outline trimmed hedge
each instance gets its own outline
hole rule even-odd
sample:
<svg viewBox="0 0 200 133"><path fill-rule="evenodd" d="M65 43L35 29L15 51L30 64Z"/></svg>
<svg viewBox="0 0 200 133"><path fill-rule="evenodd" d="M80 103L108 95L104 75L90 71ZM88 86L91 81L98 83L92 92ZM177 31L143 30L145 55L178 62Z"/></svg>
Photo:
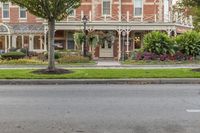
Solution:
<svg viewBox="0 0 200 133"><path fill-rule="evenodd" d="M88 57L78 56L65 56L63 57L59 59L58 58L58 63L62 64L69 63L89 63L89 58Z"/></svg>
<svg viewBox="0 0 200 133"><path fill-rule="evenodd" d="M25 57L26 55L24 53L20 52L9 52L1 55L2 59L9 59L7 60L16 59L20 59Z"/></svg>

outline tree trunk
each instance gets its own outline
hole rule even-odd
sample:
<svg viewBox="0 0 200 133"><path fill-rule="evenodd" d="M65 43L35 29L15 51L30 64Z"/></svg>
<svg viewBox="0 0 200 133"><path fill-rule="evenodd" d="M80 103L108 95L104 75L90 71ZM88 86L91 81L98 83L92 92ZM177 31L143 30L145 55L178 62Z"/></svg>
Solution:
<svg viewBox="0 0 200 133"><path fill-rule="evenodd" d="M55 48L54 43L55 28L55 19L51 19L53 20L49 20L48 23L49 30L48 33L48 70L51 71L55 71L55 63L54 50L54 46Z"/></svg>

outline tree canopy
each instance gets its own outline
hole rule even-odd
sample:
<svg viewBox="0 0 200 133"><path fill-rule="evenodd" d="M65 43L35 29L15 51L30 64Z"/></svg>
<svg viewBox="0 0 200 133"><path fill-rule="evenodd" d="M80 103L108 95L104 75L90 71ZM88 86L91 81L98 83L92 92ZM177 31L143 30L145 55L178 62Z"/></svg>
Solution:
<svg viewBox="0 0 200 133"><path fill-rule="evenodd" d="M0 2L11 2L21 7L23 7L27 9L30 13L36 16L47 20L48 22L48 66L47 70L50 72L56 72L55 62L54 55L54 42L55 26L55 22L58 21L62 20L68 15L72 12L72 10L80 6L81 0L0 0Z"/></svg>
<svg viewBox="0 0 200 133"><path fill-rule="evenodd" d="M27 9L30 13L34 15L45 19L48 20L54 19L59 21L60 20L64 19L67 15L71 13L71 11L79 6L81 0L0 0L2 2L11 2L20 6L23 7L27 8Z"/></svg>

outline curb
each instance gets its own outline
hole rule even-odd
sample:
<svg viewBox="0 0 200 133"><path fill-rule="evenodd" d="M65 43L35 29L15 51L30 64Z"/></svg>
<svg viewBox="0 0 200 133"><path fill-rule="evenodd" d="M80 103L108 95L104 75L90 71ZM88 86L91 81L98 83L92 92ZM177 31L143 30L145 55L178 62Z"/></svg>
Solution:
<svg viewBox="0 0 200 133"><path fill-rule="evenodd" d="M169 79L154 79L150 78L152 79L1 79L0 81L0 85L65 85L82 84L134 84L138 85L143 84L200 84L200 79L194 78L187 78L179 79L175 78Z"/></svg>

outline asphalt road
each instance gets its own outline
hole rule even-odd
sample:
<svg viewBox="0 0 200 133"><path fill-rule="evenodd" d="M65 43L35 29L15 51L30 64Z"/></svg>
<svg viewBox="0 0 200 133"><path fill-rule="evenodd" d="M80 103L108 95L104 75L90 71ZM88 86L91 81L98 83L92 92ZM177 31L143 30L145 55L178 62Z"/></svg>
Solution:
<svg viewBox="0 0 200 133"><path fill-rule="evenodd" d="M49 86L45 85L43 86L0 86L0 133L200 133L200 85L81 85Z"/></svg>

